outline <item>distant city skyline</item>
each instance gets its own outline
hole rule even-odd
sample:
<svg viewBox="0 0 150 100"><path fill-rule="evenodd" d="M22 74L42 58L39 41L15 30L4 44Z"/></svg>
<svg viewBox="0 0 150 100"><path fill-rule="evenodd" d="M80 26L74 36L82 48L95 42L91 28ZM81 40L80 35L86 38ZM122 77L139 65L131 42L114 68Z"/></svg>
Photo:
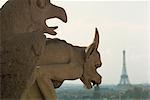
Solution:
<svg viewBox="0 0 150 100"><path fill-rule="evenodd" d="M143 0L137 1L106 1L108 2L102 1L63 1L51 0L52 3L62 7L66 10L68 18L68 22L64 24L57 19L51 19L46 22L48 26L58 25L58 29L56 30L58 34L55 36L48 36L51 37L57 37L63 39L72 44L82 46L88 46L93 41L95 28L96 27L98 28L100 35L100 44L98 49L101 54L102 63L103 63L102 67L97 70L102 75L103 79L103 84L118 84L120 80L120 76L122 71L122 51L126 49L126 58L127 70L128 74L131 84L146 83L150 83L150 45L150 28L149 30L150 24L150 1ZM79 80L75 81L68 81L65 83L76 84L82 84ZM4 4L7 0L0 0L0 8Z"/></svg>

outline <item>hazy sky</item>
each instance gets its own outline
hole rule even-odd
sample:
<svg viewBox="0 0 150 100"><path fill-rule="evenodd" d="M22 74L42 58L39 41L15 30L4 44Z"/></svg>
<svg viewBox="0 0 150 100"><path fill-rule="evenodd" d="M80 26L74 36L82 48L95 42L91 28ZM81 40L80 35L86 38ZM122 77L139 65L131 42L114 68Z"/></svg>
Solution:
<svg viewBox="0 0 150 100"><path fill-rule="evenodd" d="M68 18L68 23L62 23L61 21L56 19L47 21L47 25L59 25L59 28L57 30L58 33L56 37L63 39L72 44L82 46L88 46L93 41L95 28L96 27L98 28L100 35L100 44L98 49L101 54L101 58L103 63L102 67L97 70L103 77L103 84L118 84L120 77L122 69L122 52L125 48L126 52L127 72L129 76L130 83L150 83L150 51L150 28L149 30L150 24L150 12L149 14L150 8L150 2L146 1L147 0L141 1L134 1L136 0L130 1L106 1L108 2L100 1L63 1L59 1L51 0L53 4L63 7L66 10ZM7 0L0 0L0 7ZM80 83L79 79L78 81L68 82L71 83Z"/></svg>

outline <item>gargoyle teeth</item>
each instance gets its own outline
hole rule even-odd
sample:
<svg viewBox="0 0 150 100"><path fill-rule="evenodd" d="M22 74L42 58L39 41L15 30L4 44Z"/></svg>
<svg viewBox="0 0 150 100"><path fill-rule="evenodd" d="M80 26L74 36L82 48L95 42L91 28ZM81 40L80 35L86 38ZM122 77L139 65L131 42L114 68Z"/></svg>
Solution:
<svg viewBox="0 0 150 100"><path fill-rule="evenodd" d="M95 81L91 81L91 82L93 85L93 86L97 83Z"/></svg>
<svg viewBox="0 0 150 100"><path fill-rule="evenodd" d="M93 83L93 86L95 86L95 83Z"/></svg>

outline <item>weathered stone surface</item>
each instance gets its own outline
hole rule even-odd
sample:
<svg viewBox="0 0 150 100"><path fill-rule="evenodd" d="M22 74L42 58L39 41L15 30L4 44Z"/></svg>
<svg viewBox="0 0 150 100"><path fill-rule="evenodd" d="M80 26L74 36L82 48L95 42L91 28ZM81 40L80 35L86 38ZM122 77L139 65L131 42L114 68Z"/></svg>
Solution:
<svg viewBox="0 0 150 100"><path fill-rule="evenodd" d="M42 51L42 49L45 44L45 37L43 36L44 32L48 33L52 35L56 35L57 34L54 30L58 27L48 27L45 22L48 19L53 18L57 18L63 21L63 22L67 22L67 18L65 10L62 8L51 4L49 0L8 0L2 7L0 10L0 63L0 74L1 88L0 86L1 93L0 93L2 97L0 97L0 98L5 99L20 99L21 96L26 87L26 86L30 86L30 82L33 81L31 75L33 72L37 60L39 56Z"/></svg>
<svg viewBox="0 0 150 100"><path fill-rule="evenodd" d="M54 88L56 88L60 87L64 80L74 80L80 78L80 80L84 83L87 88L92 88L92 84L91 83L99 85L101 82L101 76L97 73L96 69L99 67L101 67L102 61L101 63L101 58L99 52L97 51L99 43L99 34L97 29L96 28L95 34L95 38L93 43L88 47L82 47L74 46L62 40L58 39L49 39L46 41L46 45L44 50L40 57L37 64L37 68L35 72L35 74L36 80L28 91L26 91L26 95L24 95L23 99L28 98L28 100L32 100L32 98L37 98L37 97L42 99L43 98L47 100L55 100L56 98L55 92Z"/></svg>
<svg viewBox="0 0 150 100"><path fill-rule="evenodd" d="M2 57L1 66L1 82L2 98L13 99L19 99L21 95L25 89L27 85L28 81L30 81L30 79L36 65L36 61L37 61L45 44L45 36L41 33L23 33L25 34L17 35L12 37L8 40L4 42L2 42L2 52L1 59Z"/></svg>
<svg viewBox="0 0 150 100"><path fill-rule="evenodd" d="M62 82L65 80L71 80L75 79L80 78L87 88L92 88L92 84L90 83L96 84L100 84L101 82L101 76L98 74L96 69L102 65L100 54L97 49L98 49L99 41L99 34L97 28L95 31L95 37L93 42L90 46L86 47L84 47L74 46L62 40L56 39L50 39L46 41L46 45L44 50L39 59L37 65L37 70L41 76L45 79L51 79L55 83L54 85L57 89L57 85ZM58 80L58 84L57 83ZM60 48L62 49L59 49Z"/></svg>

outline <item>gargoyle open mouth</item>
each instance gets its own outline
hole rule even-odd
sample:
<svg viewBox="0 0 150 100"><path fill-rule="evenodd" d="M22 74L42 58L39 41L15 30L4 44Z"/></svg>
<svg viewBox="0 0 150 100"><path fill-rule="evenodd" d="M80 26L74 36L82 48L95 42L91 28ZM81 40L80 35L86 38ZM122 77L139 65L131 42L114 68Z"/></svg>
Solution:
<svg viewBox="0 0 150 100"><path fill-rule="evenodd" d="M55 13L54 15L49 15L49 17L46 17L44 21L45 23L44 28L44 32L49 34L52 35L56 35L57 33L56 34L55 29L56 29L59 27L57 26L48 27L46 24L46 20L47 20L51 19L56 18L60 20L65 23L67 22L67 16L65 10L63 8L55 6L56 5L51 5L54 7L53 11L54 9Z"/></svg>
<svg viewBox="0 0 150 100"><path fill-rule="evenodd" d="M85 86L89 89L96 85L99 86L100 82L97 82L93 80L89 81L85 81Z"/></svg>
<svg viewBox="0 0 150 100"><path fill-rule="evenodd" d="M55 19L57 19L57 18L50 18L50 19L46 19L44 23L44 33L47 33L51 35L56 35L57 34L55 30L58 28L58 26L54 26L60 22L57 23L57 21ZM59 21L65 22L66 23L67 22L67 19L66 18L65 19L60 19ZM46 24L46 21L48 21L49 22L50 26ZM48 20L49 20L49 21ZM51 21L51 22L50 22ZM55 24L55 25L54 25Z"/></svg>
<svg viewBox="0 0 150 100"><path fill-rule="evenodd" d="M59 27L57 26L48 27L45 23L45 33L48 33L52 35L56 35L57 33L54 31Z"/></svg>
<svg viewBox="0 0 150 100"><path fill-rule="evenodd" d="M79 79L83 82L87 89L91 89L93 86L97 85L97 86L101 84L101 79L95 79L91 80L84 78L86 77L82 77Z"/></svg>
<svg viewBox="0 0 150 100"><path fill-rule="evenodd" d="M93 86L97 85L97 86L101 83L94 82L96 81L91 81L91 82Z"/></svg>

